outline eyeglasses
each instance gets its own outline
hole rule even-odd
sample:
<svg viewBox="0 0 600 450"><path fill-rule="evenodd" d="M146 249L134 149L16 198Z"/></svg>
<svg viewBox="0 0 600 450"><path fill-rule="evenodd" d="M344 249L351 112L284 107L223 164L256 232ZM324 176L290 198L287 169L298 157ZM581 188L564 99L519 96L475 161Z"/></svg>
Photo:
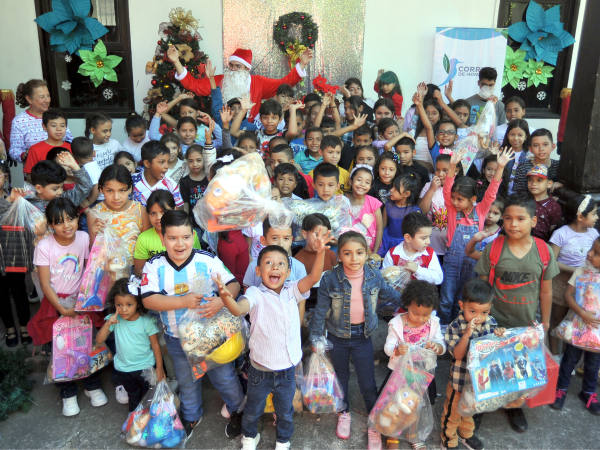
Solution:
<svg viewBox="0 0 600 450"><path fill-rule="evenodd" d="M452 136L456 134L456 132L451 130L443 131L445 130L440 130L436 133L439 135L445 135Z"/></svg>

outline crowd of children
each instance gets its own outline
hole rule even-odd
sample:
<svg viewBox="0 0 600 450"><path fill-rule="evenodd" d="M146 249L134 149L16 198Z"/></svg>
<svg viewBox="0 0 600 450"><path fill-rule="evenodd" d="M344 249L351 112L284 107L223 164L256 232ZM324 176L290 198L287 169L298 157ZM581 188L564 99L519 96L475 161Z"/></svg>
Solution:
<svg viewBox="0 0 600 450"><path fill-rule="evenodd" d="M122 144L112 138L112 119L101 113L87 118L85 136L72 139L64 112L48 108L41 117L44 134L22 154L24 175L36 192L26 200L43 212L53 233L38 243L32 260L38 271L31 275L42 301L38 313L30 319L23 273L11 272L0 277L0 316L7 330L6 345L34 343L50 354L53 322L59 317L78 314L62 300L77 294L94 239L111 226L124 242L131 271L141 282L119 279L108 293L109 314L89 314L97 330L96 342L107 342L115 354L113 375L118 399L133 411L149 388L141 372L150 366L180 394L182 423L189 438L203 416L202 392L179 342L178 324L187 308L199 308L207 318L225 307L235 316L249 315L250 330L247 387L242 385L232 362L206 372L225 403L221 414L228 419L225 433L230 438L241 436L244 450L255 449L261 437L256 426L271 392L277 419L277 449L289 448L292 437L295 368L303 358L303 346L326 334L333 346L329 355L343 391L344 409L339 412L336 433L341 440L350 438L351 412L348 388L351 359L367 412L373 408L386 380L378 387L375 378L373 334L379 323L378 304L388 303L401 311L389 322L384 351L389 357L390 373L412 344L441 355L448 351L452 360L441 425L441 448L456 448L459 441L472 450L484 449L474 432L482 418L461 416L458 406L467 377L466 360L471 339L493 333L501 337L506 329L541 322L549 332L572 310L593 328L600 320L574 302L575 279L585 270L600 271L600 236L596 229L597 205L589 196L573 196L562 209L551 193L557 186L557 161L549 157L555 147L552 134L546 129L531 130L524 118L526 105L517 97L495 102L497 152L475 162L463 173L465 151L454 148L469 126L475 124L488 99L478 94L454 101L451 84L445 88L446 103L438 86L420 83L404 120L401 116L403 98L397 74L381 70L375 86L377 102L365 98L361 81L351 77L340 90L345 99L338 104L332 93L295 99L291 86L280 84L275 97L255 106L247 95L223 103L211 68L207 70L213 94L213 116L202 112L192 93L183 93L172 102L159 104L150 122L134 112L126 120L127 139ZM333 218L319 212L306 216L301 224L285 229L272 227L269 218L251 228L221 232L211 237L202 229L193 212L218 170L251 151L260 153L272 182L271 199L285 203L316 198L323 207L334 202L349 220L332 230ZM561 363L554 409L562 409L572 370L584 352L584 384L580 396L591 413L600 414L596 393L600 355L565 344L561 361L560 340L550 337L550 350ZM219 294L205 302L188 288L198 269L216 280ZM25 190L8 186L8 169L0 166L0 219ZM404 266L412 279L401 293L385 282L377 267ZM78 414L77 382L59 383L65 417ZM95 407L107 403L98 373L84 379L85 392ZM505 409L512 429L523 432L528 424L521 408ZM481 68L478 84L482 90L493 90L498 76L493 68ZM382 448L382 436L374 429L368 429L368 449ZM32 83L19 89L30 98L45 85ZM59 262L66 253L78 259L74 268ZM245 117L256 106L259 120L250 124ZM435 380L428 387L431 404L436 398ZM177 130L161 134L161 120ZM399 448L398 439L388 438L386 448ZM426 448L424 441L410 442L414 449ZM8 293L13 297L17 314L14 318Z"/></svg>

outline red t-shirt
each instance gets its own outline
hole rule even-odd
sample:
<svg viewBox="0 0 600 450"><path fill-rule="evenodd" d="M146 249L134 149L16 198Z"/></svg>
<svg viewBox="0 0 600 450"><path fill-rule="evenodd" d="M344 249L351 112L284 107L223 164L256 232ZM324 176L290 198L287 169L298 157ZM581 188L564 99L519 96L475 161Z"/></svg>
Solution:
<svg viewBox="0 0 600 450"><path fill-rule="evenodd" d="M30 174L33 167L36 163L40 161L45 160L47 155L50 150L56 147L62 147L67 149L71 152L71 145L66 142L59 146L55 146L48 144L44 141L42 141L30 147L24 167L23 172L26 174Z"/></svg>

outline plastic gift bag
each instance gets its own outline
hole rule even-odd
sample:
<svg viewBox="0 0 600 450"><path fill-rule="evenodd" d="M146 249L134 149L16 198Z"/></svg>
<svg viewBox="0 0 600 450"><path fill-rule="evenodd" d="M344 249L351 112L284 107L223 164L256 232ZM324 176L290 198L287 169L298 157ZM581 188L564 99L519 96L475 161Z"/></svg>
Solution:
<svg viewBox="0 0 600 450"><path fill-rule="evenodd" d="M597 318L600 317L600 274L589 271L582 274L576 279L575 296L577 304L583 309ZM588 327L579 315L575 314L573 320L572 343L573 345L583 349L595 352L600 352L600 329Z"/></svg>
<svg viewBox="0 0 600 450"><path fill-rule="evenodd" d="M342 411L346 406L343 400L344 394L332 364L326 352L334 346L322 336L320 336L312 341L314 352L309 358L304 369L304 373L302 387L303 402L310 412L316 414L333 413Z"/></svg>
<svg viewBox="0 0 600 450"><path fill-rule="evenodd" d="M236 160L231 164L219 169L216 175L209 183L203 197L196 205L193 210L195 219L205 231L214 232L243 229L252 227L261 222L269 215L271 225L275 228L288 228L291 223L291 216L282 204L271 199L271 184L263 160L257 152L252 152Z"/></svg>
<svg viewBox="0 0 600 450"><path fill-rule="evenodd" d="M165 379L157 383L155 388L151 388L136 409L130 413L121 430L121 437L129 444L140 447L155 448L185 448L186 439L187 437L177 411L178 402L176 397L170 390Z"/></svg>
<svg viewBox="0 0 600 450"><path fill-rule="evenodd" d="M481 159L485 157L490 153L492 140L496 122L495 104L491 101L487 101L486 105L480 114L476 124L468 129L467 136L457 142L454 151L456 152L462 149L467 149L466 155L461 162L463 166L464 173L466 174L475 159Z"/></svg>
<svg viewBox="0 0 600 450"><path fill-rule="evenodd" d="M494 411L501 408L509 409L522 407L526 400L534 397L542 391L545 387L537 387L515 392L510 392L494 397L477 401L473 384L470 379L465 383L460 401L458 407L460 415L465 416L470 416L481 413Z"/></svg>
<svg viewBox="0 0 600 450"><path fill-rule="evenodd" d="M384 269L380 271L385 282L396 290L402 292L407 284L412 280L412 272L405 267L409 261L400 258L395 265L384 268ZM392 315L398 311L398 306L391 302L385 302L378 305L377 309L377 313L384 315ZM413 261L419 266L423 263L420 257Z"/></svg>
<svg viewBox="0 0 600 450"><path fill-rule="evenodd" d="M92 342L92 323L88 315L79 315L73 318L69 317L60 317L53 325L53 335L52 360L49 366L44 384L68 381L85 378L109 364L114 357L106 345Z"/></svg>
<svg viewBox="0 0 600 450"><path fill-rule="evenodd" d="M25 272L34 271L33 258L34 249L38 242L53 232L48 226L44 213L37 208L25 198L32 195L28 190L26 197L18 197L12 205L0 219L0 272Z"/></svg>
<svg viewBox="0 0 600 450"><path fill-rule="evenodd" d="M249 336L249 327L244 318L233 316L227 309L223 308L216 314L209 318L201 318L198 309L188 309L182 317L178 326L179 339L196 379L201 378L211 368L231 362L247 351ZM211 296L216 289L216 285L212 279L202 274L194 276L192 292L206 297Z"/></svg>
<svg viewBox="0 0 600 450"><path fill-rule="evenodd" d="M81 284L76 306L76 311L103 311L106 307L105 302L110 286L117 280L121 278L129 278L131 269L128 259L127 246L111 225L107 225L103 230L102 234L97 235L92 246ZM97 218L109 222L110 215L100 213Z"/></svg>
<svg viewBox="0 0 600 450"><path fill-rule="evenodd" d="M282 198L282 201L288 209L294 214L293 222L301 229L302 223L306 216L316 213L322 213L329 219L333 236L337 239L345 227L352 228L352 218L350 214L350 208L347 199L342 196L335 196L327 202L317 198L305 200L294 200L290 198Z"/></svg>
<svg viewBox="0 0 600 450"><path fill-rule="evenodd" d="M428 393L428 386L432 382L437 361L436 355L433 351L409 344L409 351L399 359L396 366L369 415L368 426L387 436L404 439L412 443L424 441L433 429L433 415Z"/></svg>
<svg viewBox="0 0 600 450"><path fill-rule="evenodd" d="M467 365L472 383L476 402L487 401L495 397L512 398L506 394L517 393L516 398L521 398L523 394L537 388L545 386L548 381L543 341L544 337L543 327L523 327L507 329L502 338L493 334L489 334L472 340L470 344Z"/></svg>

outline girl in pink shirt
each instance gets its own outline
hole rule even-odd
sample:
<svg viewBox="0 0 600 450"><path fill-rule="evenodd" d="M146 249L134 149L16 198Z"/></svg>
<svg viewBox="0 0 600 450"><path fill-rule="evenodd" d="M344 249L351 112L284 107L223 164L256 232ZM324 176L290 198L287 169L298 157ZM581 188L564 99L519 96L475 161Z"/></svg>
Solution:
<svg viewBox="0 0 600 450"><path fill-rule="evenodd" d="M476 275L473 269L477 261L465 255L465 248L470 239L479 231L483 230L485 223L485 219L495 198L502 179L503 170L506 165L514 156L512 149L504 149L497 157L498 168L481 202L477 204L477 185L475 181L468 177L459 178L455 184L455 178L447 175L443 189L445 205L448 212L448 242L443 264L444 280L441 285L440 300L440 306L438 312L441 324L444 328L458 315L459 307L458 303L465 283ZM466 148L454 153L451 158L449 173L455 173L457 164L459 164L466 154Z"/></svg>
<svg viewBox="0 0 600 450"><path fill-rule="evenodd" d="M382 203L374 197L367 195L371 188L373 180L373 174L371 166L364 164L358 164L352 171L350 177L352 191L346 195L350 201L351 207L351 214L353 221L353 225L361 224L366 228L366 232L365 236L370 239L369 247L373 253L377 253L380 247L383 233L383 220L381 210Z"/></svg>

